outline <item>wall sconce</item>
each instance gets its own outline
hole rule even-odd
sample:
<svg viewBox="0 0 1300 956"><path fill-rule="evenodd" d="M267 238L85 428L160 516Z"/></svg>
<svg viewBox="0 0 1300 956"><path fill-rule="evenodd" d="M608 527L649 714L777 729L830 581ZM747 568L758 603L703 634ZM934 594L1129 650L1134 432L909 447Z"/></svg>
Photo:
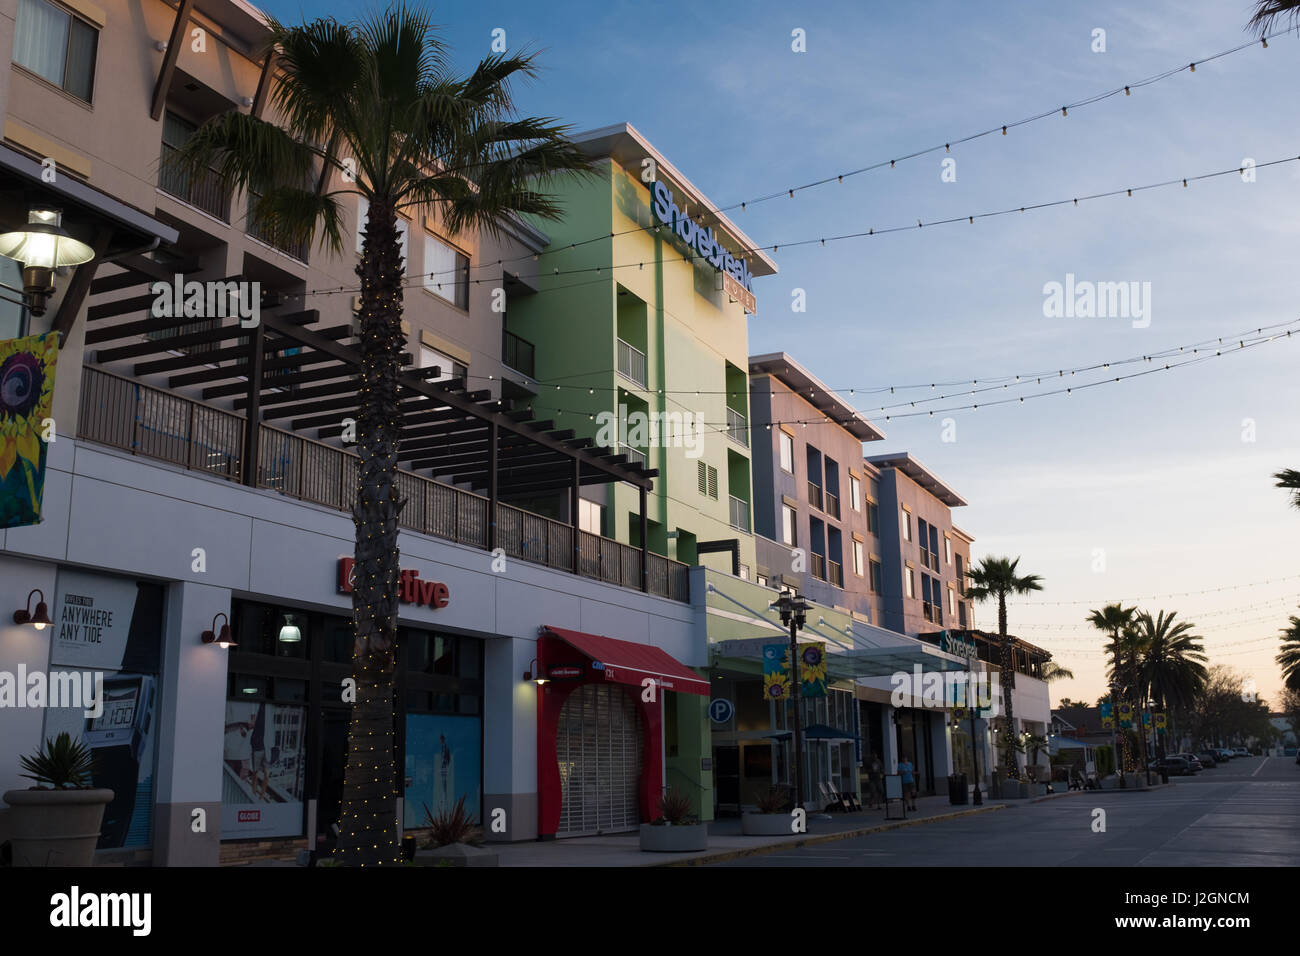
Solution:
<svg viewBox="0 0 1300 956"><path fill-rule="evenodd" d="M36 630L41 631L52 623L48 615L48 609L43 593L40 589L33 589L29 594L24 608L13 611L13 619L15 623L20 625L31 624ZM32 596L40 594L40 599L36 605L34 613L31 609Z"/></svg>
<svg viewBox="0 0 1300 956"><path fill-rule="evenodd" d="M23 293L30 298L30 311L35 317L45 314L45 301L54 290L54 269L80 265L94 258L94 250L88 245L72 238L61 226L61 210L33 207L29 209L26 229L0 234L0 255L20 261L22 267Z"/></svg>
<svg viewBox="0 0 1300 956"><path fill-rule="evenodd" d="M202 633L201 638L204 644L214 644L224 649L237 646L232 634L227 615L219 612L214 618L211 630L206 630ZM226 623L217 632L216 623L218 618L225 619Z"/></svg>
<svg viewBox="0 0 1300 956"><path fill-rule="evenodd" d="M530 663L529 669L523 673L523 681L533 681L539 686L543 685L550 680L542 673L537 659L535 657Z"/></svg>
<svg viewBox="0 0 1300 956"><path fill-rule="evenodd" d="M301 642L302 638L300 629L292 621L292 616L287 614L284 617L284 623L279 631L278 640L285 643L294 643Z"/></svg>

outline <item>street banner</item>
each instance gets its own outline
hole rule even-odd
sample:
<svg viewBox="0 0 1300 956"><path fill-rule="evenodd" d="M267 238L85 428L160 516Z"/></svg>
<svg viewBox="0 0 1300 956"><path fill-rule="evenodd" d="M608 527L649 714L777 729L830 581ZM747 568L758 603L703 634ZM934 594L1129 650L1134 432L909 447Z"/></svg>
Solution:
<svg viewBox="0 0 1300 956"><path fill-rule="evenodd" d="M776 643L763 645L763 684L765 698L779 701L788 699L791 694L788 645Z"/></svg>
<svg viewBox="0 0 1300 956"><path fill-rule="evenodd" d="M800 674L802 678L801 696L807 698L827 696L827 666L824 643L799 644L800 662Z"/></svg>
<svg viewBox="0 0 1300 956"><path fill-rule="evenodd" d="M50 333L0 341L0 529L39 524L43 492L48 439L53 435L52 404L60 333Z"/></svg>
<svg viewBox="0 0 1300 956"><path fill-rule="evenodd" d="M1154 716L1155 729L1163 731L1167 729L1167 717L1165 713L1156 713Z"/></svg>

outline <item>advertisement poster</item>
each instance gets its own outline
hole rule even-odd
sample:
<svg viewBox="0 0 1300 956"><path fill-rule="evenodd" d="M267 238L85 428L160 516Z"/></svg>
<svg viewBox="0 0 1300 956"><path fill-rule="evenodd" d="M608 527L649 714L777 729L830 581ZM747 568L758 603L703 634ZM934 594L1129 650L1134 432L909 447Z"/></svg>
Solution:
<svg viewBox="0 0 1300 956"><path fill-rule="evenodd" d="M465 810L482 824L481 811L482 797L481 718L430 714L407 714L406 722L404 826L408 828L426 827L426 813L439 814L452 811L461 797L465 797Z"/></svg>
<svg viewBox="0 0 1300 956"><path fill-rule="evenodd" d="M98 849L141 847L152 844L152 813L157 717L159 710L158 673L161 639L163 590L159 585L81 571L59 571L52 614L51 671L93 674L102 687L102 710L88 717L82 707L50 708L46 715L44 735L47 739L65 731L83 741L94 755L93 784L115 792L105 812Z"/></svg>
<svg viewBox="0 0 1300 956"><path fill-rule="evenodd" d="M257 701L228 700L227 704L222 769L222 839L302 835L304 826L304 806L306 709L300 706Z"/></svg>
<svg viewBox="0 0 1300 956"><path fill-rule="evenodd" d="M47 421L52 421L52 407L59 336L56 331L40 335L0 341L0 529L39 524L47 453Z"/></svg>

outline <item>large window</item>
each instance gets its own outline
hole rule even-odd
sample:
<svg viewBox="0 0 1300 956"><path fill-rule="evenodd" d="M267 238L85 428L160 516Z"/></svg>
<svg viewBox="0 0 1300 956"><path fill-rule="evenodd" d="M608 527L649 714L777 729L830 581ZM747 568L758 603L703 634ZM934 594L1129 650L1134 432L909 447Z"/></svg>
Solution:
<svg viewBox="0 0 1300 956"><path fill-rule="evenodd" d="M19 0L14 42L13 61L76 97L88 103L92 100L98 36L98 29L49 0Z"/></svg>
<svg viewBox="0 0 1300 956"><path fill-rule="evenodd" d="M467 375L468 370L466 366L442 352L422 345L420 349L420 368L438 368L439 374L435 377L428 377L425 381L438 382L453 379L464 379Z"/></svg>
<svg viewBox="0 0 1300 956"><path fill-rule="evenodd" d="M904 541L912 541L912 526L911 522L912 516L904 507L900 512L900 518L902 526L902 536Z"/></svg>
<svg viewBox="0 0 1300 956"><path fill-rule="evenodd" d="M849 475L850 492L850 500L851 508L855 511L861 511L861 483L859 478L851 474Z"/></svg>
<svg viewBox="0 0 1300 956"><path fill-rule="evenodd" d="M462 309L468 309L468 278L469 258L456 249L430 234L424 234L424 282L427 290Z"/></svg>
<svg viewBox="0 0 1300 956"><path fill-rule="evenodd" d="M579 530L598 535L603 535L603 504L579 498Z"/></svg>
<svg viewBox="0 0 1300 956"><path fill-rule="evenodd" d="M915 598L915 571L910 565L905 568L905 589L906 597L911 598Z"/></svg>
<svg viewBox="0 0 1300 956"><path fill-rule="evenodd" d="M863 542L858 540L854 539L852 543L853 549L853 570L856 575L861 576L864 574L864 551Z"/></svg>
<svg viewBox="0 0 1300 956"><path fill-rule="evenodd" d="M780 463L781 469L788 473L793 474L794 460L794 440L792 436L782 431L780 434Z"/></svg>
<svg viewBox="0 0 1300 956"><path fill-rule="evenodd" d="M793 547L797 545L797 535L796 526L797 514L794 508L788 505L782 504L782 539L785 544Z"/></svg>
<svg viewBox="0 0 1300 956"><path fill-rule="evenodd" d="M881 593L883 588L883 572L882 563L874 558L870 559L870 588L873 593Z"/></svg>

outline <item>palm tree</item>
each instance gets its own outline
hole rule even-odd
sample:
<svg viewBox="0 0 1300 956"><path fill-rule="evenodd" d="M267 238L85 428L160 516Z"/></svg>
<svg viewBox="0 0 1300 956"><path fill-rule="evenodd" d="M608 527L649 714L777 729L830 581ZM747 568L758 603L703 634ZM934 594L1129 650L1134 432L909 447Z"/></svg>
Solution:
<svg viewBox="0 0 1300 956"><path fill-rule="evenodd" d="M1275 487L1286 489L1291 492L1291 505L1300 510L1300 471L1293 469L1284 469L1271 476L1277 479Z"/></svg>
<svg viewBox="0 0 1300 956"><path fill-rule="evenodd" d="M1007 557L984 557L979 566L970 568L968 574L971 584L965 593L967 598L977 602L992 599L997 599L1000 658L1000 680L1002 685L1005 708L1004 764L1010 773L1018 774L1014 729L1012 693L1015 677L1011 645L1008 639L1006 602L1009 595L1019 595L1042 590L1041 577L1035 574L1017 575L1018 557L1013 560Z"/></svg>
<svg viewBox="0 0 1300 956"><path fill-rule="evenodd" d="M1143 696L1152 698L1161 712L1170 707L1179 710L1188 708L1204 685L1207 675L1204 648L1199 637L1191 633L1195 625L1185 621L1175 622L1176 613L1160 610L1154 619L1147 611L1139 615L1137 624L1142 633L1143 654L1140 664L1140 680Z"/></svg>
<svg viewBox="0 0 1300 956"><path fill-rule="evenodd" d="M1289 627L1281 631L1283 642L1281 650L1274 660L1282 667L1282 674L1285 687L1291 691L1300 692L1300 617L1293 616L1289 617Z"/></svg>
<svg viewBox="0 0 1300 956"><path fill-rule="evenodd" d="M1099 630L1109 635L1110 639L1104 651L1109 659L1108 675L1112 688L1118 690L1119 677L1124 670L1125 657L1122 646L1122 637L1132 626L1137 610L1136 606L1126 608L1120 603L1113 603L1091 612L1086 620ZM1113 720L1118 722L1117 706L1121 698L1119 694L1111 692L1111 705L1116 708L1113 714ZM1116 754L1117 769L1122 771L1128 761L1120 759L1120 754ZM1126 748L1125 739L1120 737L1120 745Z"/></svg>
<svg viewBox="0 0 1300 956"><path fill-rule="evenodd" d="M438 211L448 231L478 229L494 235L518 213L553 219L562 211L552 195L541 191L552 176L591 168L562 127L547 119L515 117L510 80L535 76L533 56L493 55L464 77L452 73L427 15L399 2L347 25L327 17L289 28L271 19L267 52L277 54L272 99L279 125L234 110L208 120L176 155L176 168L192 173L213 167L228 189L250 190L257 195L249 215L278 240L309 242L318 235L320 248L338 255L343 249L341 215L345 198L357 194L369 202L360 264L360 371L357 417L358 486L355 509L354 669L356 696L351 718L336 860L355 865L397 864L395 771L393 753L393 663L396 635L398 567L398 517L405 503L395 480L400 433L399 376L405 340L402 330L403 262L397 222L399 210Z"/></svg>
<svg viewBox="0 0 1300 956"><path fill-rule="evenodd" d="M1247 29L1252 29L1258 37L1269 33L1275 22L1289 19L1293 25L1300 25L1300 0L1257 0L1254 13L1248 22Z"/></svg>
<svg viewBox="0 0 1300 956"><path fill-rule="evenodd" d="M1074 679L1074 674L1070 669L1054 661L1048 661L1042 665L1041 672L1041 679L1047 682L1054 680L1070 680ZM1065 706L1063 702L1061 706Z"/></svg>

